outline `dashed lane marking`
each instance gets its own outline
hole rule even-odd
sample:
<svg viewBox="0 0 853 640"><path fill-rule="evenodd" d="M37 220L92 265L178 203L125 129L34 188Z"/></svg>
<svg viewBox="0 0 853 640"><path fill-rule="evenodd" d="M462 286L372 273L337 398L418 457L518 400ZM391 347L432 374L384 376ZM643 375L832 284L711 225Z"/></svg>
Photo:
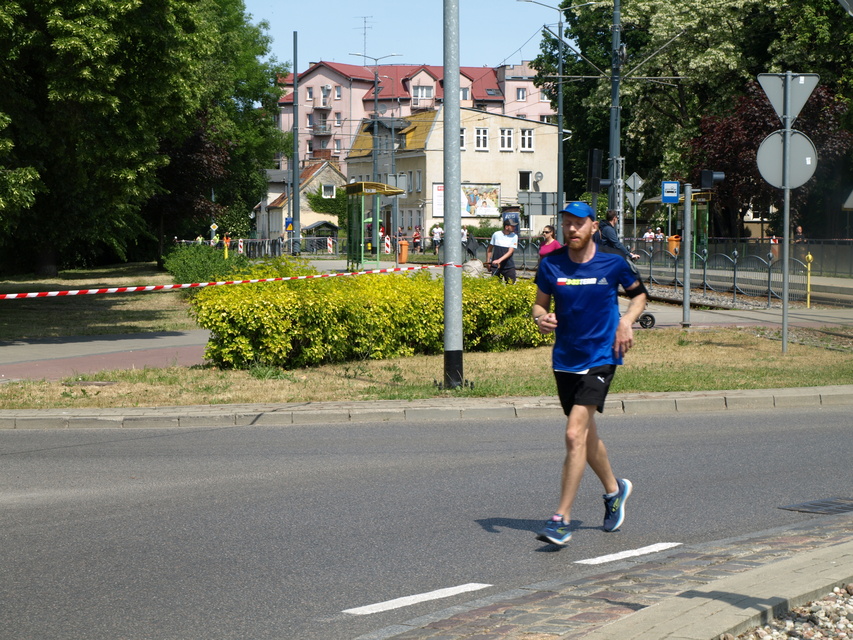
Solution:
<svg viewBox="0 0 853 640"><path fill-rule="evenodd" d="M683 543L677 543L669 542L667 543L659 543L633 550L629 550L617 553L594 558L576 561L577 564L596 565L621 560L627 558L640 556L658 552L673 548L681 545Z"/></svg>
<svg viewBox="0 0 853 640"><path fill-rule="evenodd" d="M423 602L450 597L462 593L480 590L492 586L491 584L471 583L454 587L446 588L420 594L395 599L380 603L344 610L343 613L354 615L368 615L385 611L401 608Z"/></svg>

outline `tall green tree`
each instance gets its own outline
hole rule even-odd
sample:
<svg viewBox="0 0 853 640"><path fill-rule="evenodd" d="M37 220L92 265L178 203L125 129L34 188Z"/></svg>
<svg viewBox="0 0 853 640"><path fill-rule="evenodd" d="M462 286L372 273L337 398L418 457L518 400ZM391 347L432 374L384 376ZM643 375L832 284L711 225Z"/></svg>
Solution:
<svg viewBox="0 0 853 640"><path fill-rule="evenodd" d="M685 179L694 171L691 140L699 136L702 119L729 115L758 73L779 71L816 72L839 99L849 99L853 65L852 22L835 0L622 0L622 29L626 47L621 88L622 149L628 174L635 170L653 184L661 179ZM584 56L572 55L565 61L566 76L596 76L596 67L604 72L602 79L566 79L565 106L568 127L575 132L570 147L570 183L577 194L583 191L587 151L592 148L608 149L609 126L612 4L608 3L566 10L566 39ZM548 35L536 60L539 85L553 88L557 65L555 37ZM567 7L577 3L568 1L562 4Z"/></svg>
<svg viewBox="0 0 853 640"><path fill-rule="evenodd" d="M245 18L243 0L215 0L208 5L207 19L219 37L205 65L203 80L206 90L202 109L197 115L196 128L188 138L168 141L170 163L160 171L164 192L151 200L144 209L150 225L162 243L173 235L189 238L207 230L212 222L235 237L248 235L251 209L262 199L267 187L264 169L269 168L276 154L287 150L287 138L277 129L274 115L281 92L277 79L286 74L286 67L275 60L263 61L271 46L266 23L253 25Z"/></svg>
<svg viewBox="0 0 853 640"><path fill-rule="evenodd" d="M253 171L259 178L249 180L254 188L262 180L258 156L271 159L278 139L269 135L272 125L251 128L261 120L251 102L264 103L274 92L274 80L264 81L264 91L257 91L264 65L246 66L250 57L265 51L265 40L259 29L248 24L241 0L13 0L0 9L0 63L5 83L0 96L0 113L8 117L0 159L0 171L35 176L28 184L30 196L0 203L3 255L7 267L53 273L59 265L86 262L105 254L121 258L141 237L157 238L159 226L141 212L145 204L168 189L162 171L170 162L169 154L197 136L216 154L228 150L227 178L234 178L233 196L223 187L225 205L252 197L239 187ZM254 38L254 47L242 50Z"/></svg>

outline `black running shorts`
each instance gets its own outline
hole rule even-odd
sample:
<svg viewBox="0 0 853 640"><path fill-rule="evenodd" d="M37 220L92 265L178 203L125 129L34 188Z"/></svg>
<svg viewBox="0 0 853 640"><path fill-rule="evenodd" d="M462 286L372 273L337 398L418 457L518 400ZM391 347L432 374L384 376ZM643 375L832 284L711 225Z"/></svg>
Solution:
<svg viewBox="0 0 853 640"><path fill-rule="evenodd" d="M574 405L596 406L598 412L602 412L609 389L616 370L616 365L605 365L591 368L588 372L583 374L554 371L559 398L565 415L568 416Z"/></svg>

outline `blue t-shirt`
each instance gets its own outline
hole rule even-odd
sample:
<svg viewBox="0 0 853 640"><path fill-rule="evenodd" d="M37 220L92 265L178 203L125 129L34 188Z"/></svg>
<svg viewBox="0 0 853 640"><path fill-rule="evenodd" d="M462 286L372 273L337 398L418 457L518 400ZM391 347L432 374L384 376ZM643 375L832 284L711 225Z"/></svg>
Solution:
<svg viewBox="0 0 853 640"><path fill-rule="evenodd" d="M542 257L535 280L539 289L552 297L557 320L556 337L553 353L553 368L558 371L583 372L593 367L611 364L623 364L612 349L620 316L618 302L618 288L627 289L639 280L636 273L622 255L605 252L599 246L592 260L585 263L575 263L569 258L567 246Z"/></svg>

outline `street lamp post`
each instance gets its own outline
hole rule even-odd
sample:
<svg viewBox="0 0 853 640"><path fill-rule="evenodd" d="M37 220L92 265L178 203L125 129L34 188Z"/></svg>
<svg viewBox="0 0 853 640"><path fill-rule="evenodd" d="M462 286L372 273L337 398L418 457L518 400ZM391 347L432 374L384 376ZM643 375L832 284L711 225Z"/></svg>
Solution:
<svg viewBox="0 0 853 640"><path fill-rule="evenodd" d="M379 61L383 59L403 55L394 53L379 57L370 56L363 53L350 53L349 55L357 56L369 59L374 61L374 111L372 117L373 121L372 144L372 159L373 163L372 172L374 182L379 182L378 157L378 133L379 111L379 100L378 96L379 88ZM375 195L373 201L373 207L371 241L373 246L377 252L377 260L379 253L379 196Z"/></svg>

